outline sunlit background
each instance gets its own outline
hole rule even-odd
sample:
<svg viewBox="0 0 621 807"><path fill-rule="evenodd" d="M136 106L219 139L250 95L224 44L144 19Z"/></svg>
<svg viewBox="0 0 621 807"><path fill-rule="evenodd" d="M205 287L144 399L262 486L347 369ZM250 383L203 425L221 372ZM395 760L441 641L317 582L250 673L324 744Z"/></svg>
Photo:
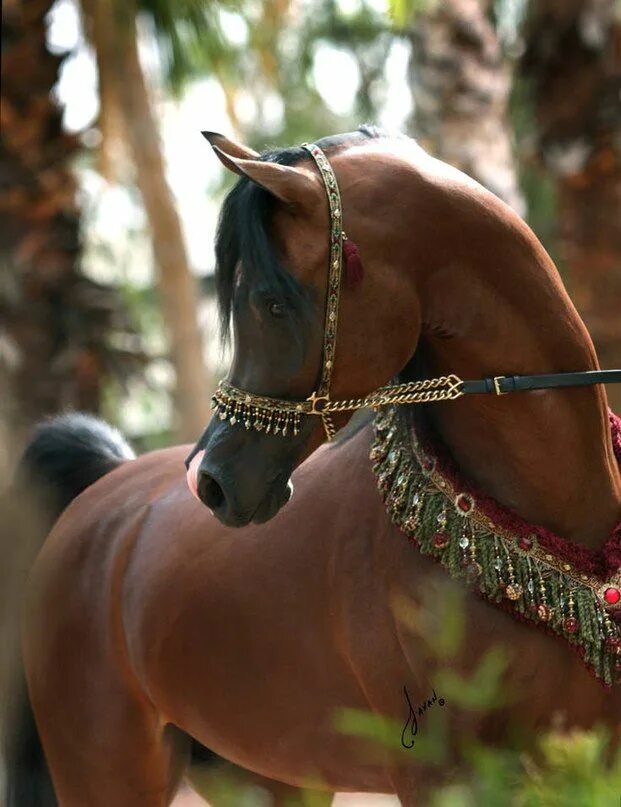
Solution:
<svg viewBox="0 0 621 807"><path fill-rule="evenodd" d="M305 124L287 120L284 109L291 91L268 76L257 76L249 86L244 77L254 69L254 62L262 62L271 43L252 42L251 26L259 26L267 9L260 2L244 4L243 14L233 8L211 8L210 34L242 55L232 55L231 76L224 69L215 75L191 75L183 80L183 89L171 94L162 44L151 20L145 16L137 20L140 56L150 88L166 166L166 174L183 227L191 270L199 278L212 275L214 267L214 239L220 203L230 182L199 131L209 129L249 140L258 147L293 142L289 130L301 137ZM63 129L79 135L87 153L75 165L79 183L84 251L81 270L93 279L112 285L127 284L138 289L149 289L155 280L148 221L139 195L127 182L111 182L102 176L93 154L103 144L99 126L100 106L96 55L85 33L79 6L72 0L57 0L46 18L46 42L50 52L65 55L53 93L63 111ZM362 78L361 63L352 50L331 38L329 29L314 35L308 46L308 68L304 80L307 97L325 106L315 122L311 107L303 113L314 134L352 127L367 118L358 115L358 95ZM413 103L407 80L409 49L403 39L382 34L374 56L372 97L368 114L381 125L394 130L406 130ZM111 415L130 436L169 434L174 426L170 392L175 372L165 359L152 361L145 370L152 384L148 389L138 377L123 394L122 408L113 403ZM308 18L322 9L310 3L273 4L280 29L273 34L289 60L295 57L301 39L307 35ZM367 4L349 1L336 4L333 13L343 20L362 18L379 33L386 23L387 5L379 0ZM199 307L206 359L213 376L221 367L222 359L215 328L214 306L206 299ZM165 353L162 334L156 329L148 334L150 353Z"/></svg>

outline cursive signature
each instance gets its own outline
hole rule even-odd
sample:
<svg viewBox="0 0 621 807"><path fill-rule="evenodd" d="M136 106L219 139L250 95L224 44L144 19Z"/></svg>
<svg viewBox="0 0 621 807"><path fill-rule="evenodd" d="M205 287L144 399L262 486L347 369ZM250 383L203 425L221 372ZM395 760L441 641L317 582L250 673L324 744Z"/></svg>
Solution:
<svg viewBox="0 0 621 807"><path fill-rule="evenodd" d="M435 689L432 690L432 695L415 707L412 702L406 686L404 684L403 691L408 706L409 712L401 736L401 743L404 748L411 749L415 743L415 738L418 732L418 718L423 716L436 703L440 706L445 706L445 699L436 695Z"/></svg>

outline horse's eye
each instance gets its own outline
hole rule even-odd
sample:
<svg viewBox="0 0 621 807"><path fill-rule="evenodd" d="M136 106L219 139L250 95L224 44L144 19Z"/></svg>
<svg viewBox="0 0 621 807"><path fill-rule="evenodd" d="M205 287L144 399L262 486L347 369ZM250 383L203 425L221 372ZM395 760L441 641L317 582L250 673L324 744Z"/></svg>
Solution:
<svg viewBox="0 0 621 807"><path fill-rule="evenodd" d="M284 306L281 302L273 301L269 303L268 309L270 314L275 317L280 318L284 316L285 312Z"/></svg>

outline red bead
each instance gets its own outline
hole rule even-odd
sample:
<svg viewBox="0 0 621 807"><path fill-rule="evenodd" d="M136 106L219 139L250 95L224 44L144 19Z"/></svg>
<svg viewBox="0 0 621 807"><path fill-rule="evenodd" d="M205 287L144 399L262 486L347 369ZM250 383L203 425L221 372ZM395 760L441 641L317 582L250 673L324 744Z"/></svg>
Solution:
<svg viewBox="0 0 621 807"><path fill-rule="evenodd" d="M462 512L467 513L471 511L474 506L474 502L471 497L466 494L461 493L457 496L456 503L457 508Z"/></svg>
<svg viewBox="0 0 621 807"><path fill-rule="evenodd" d="M569 617L564 620L564 626L565 630L569 633L575 633L578 629L578 620L574 617Z"/></svg>
<svg viewBox="0 0 621 807"><path fill-rule="evenodd" d="M526 536L519 537L518 544L519 548L525 551L529 551L533 547L533 543L532 539Z"/></svg>
<svg viewBox="0 0 621 807"><path fill-rule="evenodd" d="M445 533L438 532L434 534L433 541L435 547L441 549L447 546L449 539Z"/></svg>
<svg viewBox="0 0 621 807"><path fill-rule="evenodd" d="M621 600L621 592L618 588L614 587L608 587L604 592L603 598L608 604L613 605L618 604Z"/></svg>

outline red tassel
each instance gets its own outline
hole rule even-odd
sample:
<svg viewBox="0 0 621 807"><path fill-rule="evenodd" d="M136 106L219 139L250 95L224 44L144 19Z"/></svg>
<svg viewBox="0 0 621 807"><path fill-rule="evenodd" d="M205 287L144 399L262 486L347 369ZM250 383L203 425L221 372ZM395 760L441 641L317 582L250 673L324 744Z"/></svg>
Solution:
<svg viewBox="0 0 621 807"><path fill-rule="evenodd" d="M343 243L343 253L345 257L346 265L346 279L348 287L353 288L360 283L363 277L363 264L357 247L355 243L346 237Z"/></svg>

